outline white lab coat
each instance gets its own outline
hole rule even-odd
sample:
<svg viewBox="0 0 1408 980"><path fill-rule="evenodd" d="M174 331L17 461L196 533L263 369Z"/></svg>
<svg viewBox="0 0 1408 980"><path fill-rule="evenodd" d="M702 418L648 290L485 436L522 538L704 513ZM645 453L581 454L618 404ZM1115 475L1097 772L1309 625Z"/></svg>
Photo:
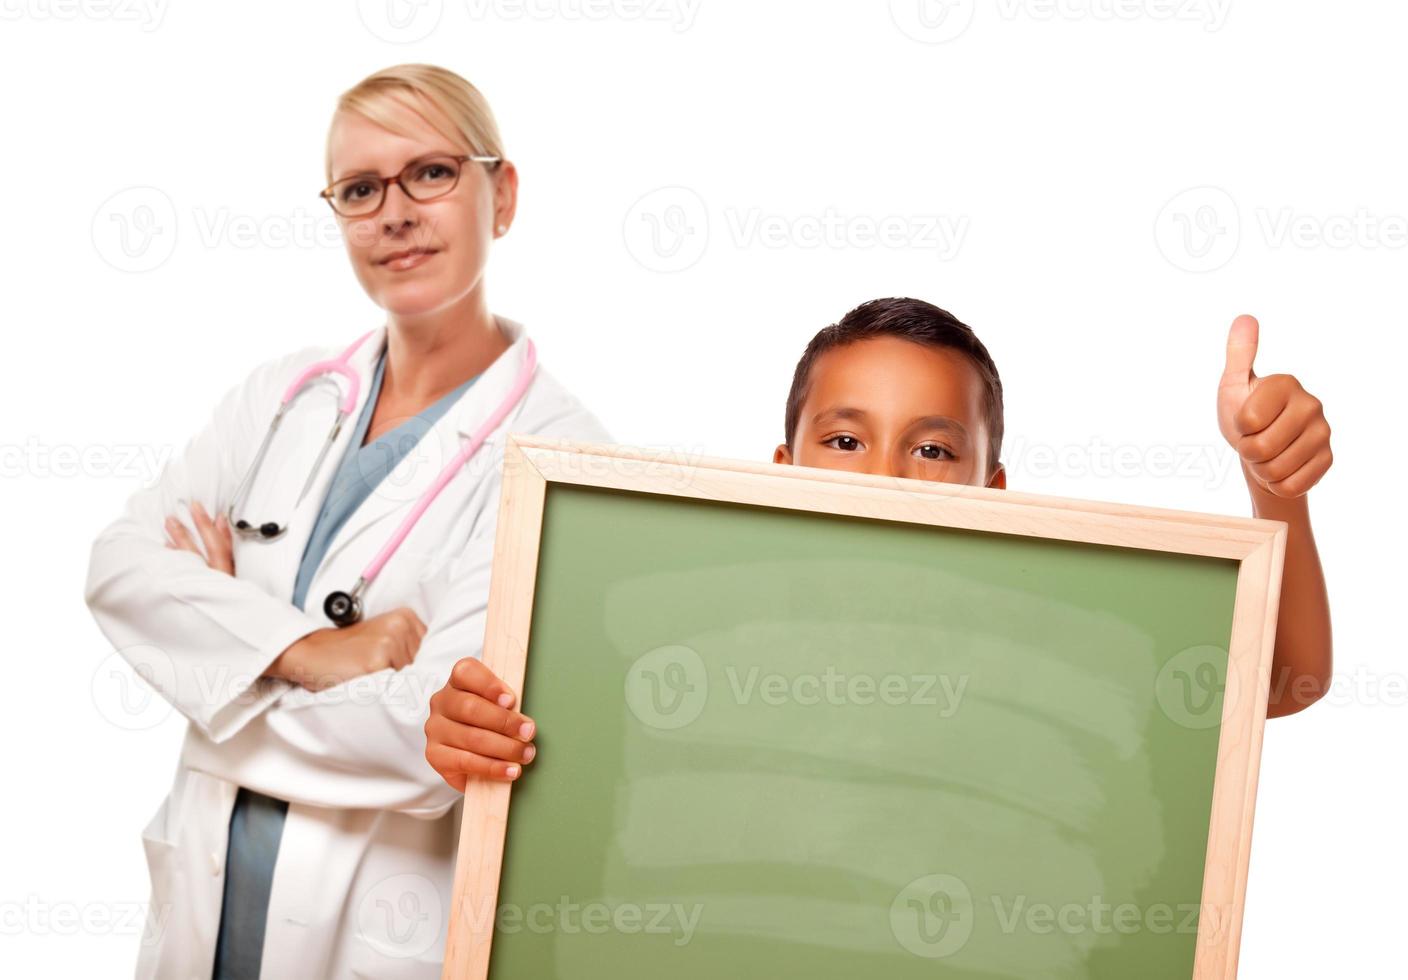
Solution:
<svg viewBox="0 0 1408 980"><path fill-rule="evenodd" d="M301 506L289 512L331 422L338 390L331 381L311 383L291 406L239 517L290 522L288 533L272 543L234 538L235 578L210 569L198 555L164 547L163 517L176 513L198 541L188 504L198 500L213 517L227 506L287 386L302 367L343 350L314 347L263 364L225 394L208 423L167 466L157 486L139 491L92 545L86 600L106 638L190 721L172 790L142 833L151 879L152 907L137 966L138 977L210 978L220 914L229 817L239 785L290 801L272 883L262 970L265 980L320 977L430 978L440 976L462 800L425 762L423 728L430 696L446 681L455 660L481 652L504 444L509 431L608 442L601 423L540 366L524 400L438 496L363 596L364 618L409 605L429 627L413 664L400 671L385 670L317 693L259 676L278 653L307 632L330 626L321 609L328 591L349 589L423 491L512 386L526 350L521 325L497 318L512 343L351 516L332 542L308 589L304 610L290 603L298 563L334 471L352 436L386 333L382 325L351 359L363 382L359 398Z"/></svg>

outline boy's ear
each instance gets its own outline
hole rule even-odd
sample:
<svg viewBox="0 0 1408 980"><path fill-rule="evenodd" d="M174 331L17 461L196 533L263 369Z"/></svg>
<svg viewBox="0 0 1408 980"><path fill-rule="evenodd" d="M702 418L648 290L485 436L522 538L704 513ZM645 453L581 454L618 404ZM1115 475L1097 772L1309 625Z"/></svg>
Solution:
<svg viewBox="0 0 1408 980"><path fill-rule="evenodd" d="M792 462L792 454L790 448L785 444L779 444L774 451L773 462L776 464L790 465Z"/></svg>
<svg viewBox="0 0 1408 980"><path fill-rule="evenodd" d="M1000 462L995 471L989 478L986 486L990 488L1001 489L1006 489L1006 478L1005 467Z"/></svg>

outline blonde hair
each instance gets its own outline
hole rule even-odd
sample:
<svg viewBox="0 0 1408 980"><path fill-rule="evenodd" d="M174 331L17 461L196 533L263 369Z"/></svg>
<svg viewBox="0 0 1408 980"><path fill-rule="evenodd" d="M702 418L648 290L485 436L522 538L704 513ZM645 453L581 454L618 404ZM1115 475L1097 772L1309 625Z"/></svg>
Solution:
<svg viewBox="0 0 1408 980"><path fill-rule="evenodd" d="M407 108L420 113L428 123L460 149L474 155L505 156L496 122L487 101L477 88L454 72L430 64L403 64L384 69L366 77L339 97L335 111L354 112L391 131L406 136L414 136L404 125L399 110ZM328 183L332 182L331 127L325 157L325 176ZM441 125L447 119L454 129L447 131ZM439 112L424 112L427 105Z"/></svg>

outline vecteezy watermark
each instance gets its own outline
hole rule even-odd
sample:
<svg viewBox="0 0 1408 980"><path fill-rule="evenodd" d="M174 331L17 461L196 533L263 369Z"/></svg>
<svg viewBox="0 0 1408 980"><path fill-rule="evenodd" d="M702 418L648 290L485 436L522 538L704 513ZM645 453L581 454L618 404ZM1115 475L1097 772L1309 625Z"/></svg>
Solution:
<svg viewBox="0 0 1408 980"><path fill-rule="evenodd" d="M335 218L328 211L297 208L289 215L272 214L260 216L236 214L226 206L213 209L194 208L191 215L197 242L204 248L230 247L238 249L263 248L336 248L342 245L343 235ZM364 227L366 223L358 222L352 227Z"/></svg>
<svg viewBox="0 0 1408 980"><path fill-rule="evenodd" d="M694 24L703 0L464 0L469 16L477 21L490 19L508 21L523 20L544 21L555 20L572 22L589 21L645 22L665 24L676 33L688 31Z"/></svg>
<svg viewBox="0 0 1408 980"><path fill-rule="evenodd" d="M701 919L704 908L702 903L693 904L654 902L641 903L592 901L584 902L561 896L554 902L541 902L522 905L507 903L499 905L495 921L496 931L506 934L530 933L534 935L579 934L601 935L607 933L673 936L673 946L682 947L691 941Z"/></svg>
<svg viewBox="0 0 1408 980"><path fill-rule="evenodd" d="M155 187L130 187L112 194L96 209L91 225L91 239L100 258L121 272L148 272L160 267L173 255L180 240L194 243L204 249L338 249L347 244L368 248L380 241L381 231L375 221L353 220L341 225L329 209L295 208L290 214L241 214L226 206L179 208L167 193ZM436 227L428 222L412 230L407 246L427 245L436 242Z"/></svg>
<svg viewBox="0 0 1408 980"><path fill-rule="evenodd" d="M399 959L414 957L426 952L439 940L445 916L439 889L423 875L407 873L389 877L378 882L364 892L358 901L356 919L358 935L375 951L388 958Z"/></svg>
<svg viewBox="0 0 1408 980"><path fill-rule="evenodd" d="M22 901L0 901L0 935L12 937L23 936L37 937L110 936L140 935L145 946L160 941L171 911L171 905L132 901L49 901L31 893Z"/></svg>
<svg viewBox="0 0 1408 980"><path fill-rule="evenodd" d="M730 693L738 705L761 704L771 706L794 704L802 706L825 704L835 706L856 705L917 706L933 708L937 717L950 718L957 711L969 680L965 674L957 677L935 674L895 674L844 673L829 666L819 673L786 674L762 671L756 664L742 672L733 664L724 667Z"/></svg>
<svg viewBox="0 0 1408 980"><path fill-rule="evenodd" d="M0 20L17 21L21 20L40 21L106 21L135 24L144 32L150 32L159 28L169 4L166 0L0 0Z"/></svg>
<svg viewBox="0 0 1408 980"><path fill-rule="evenodd" d="M116 269L128 272L147 272L162 265L174 251L177 237L177 219L175 205L166 193L154 187L133 187L116 192L104 201L95 212L91 225L91 236L95 249L102 258Z"/></svg>
<svg viewBox="0 0 1408 980"><path fill-rule="evenodd" d="M1378 249L1397 250L1408 246L1408 216L1401 214L1378 214L1361 207L1348 214L1319 215L1303 213L1291 207L1274 208L1259 207L1254 210L1257 227L1266 245L1271 248L1292 247L1306 249Z"/></svg>
<svg viewBox="0 0 1408 980"><path fill-rule="evenodd" d="M1207 32L1219 31L1225 24L1231 7L1231 0L994 0L983 8L985 17L994 13L1001 22L1024 20L1037 22L1076 21L1111 22L1179 22L1199 25ZM963 35L974 22L976 9L975 0L889 0L890 16L896 27L909 38L927 44L945 43Z"/></svg>
<svg viewBox="0 0 1408 980"><path fill-rule="evenodd" d="M689 268L699 261L708 246L710 234L710 219L707 205L697 192L685 187L672 186L658 188L642 196L627 211L622 228L627 251L644 267L655 272L679 272Z"/></svg>
<svg viewBox="0 0 1408 980"><path fill-rule="evenodd" d="M768 214L755 207L746 209L727 208L724 214L731 239L736 248L798 248L865 249L872 248L932 250L940 260L949 260L956 256L969 230L968 216L932 215L845 215L830 207L818 214L790 215Z"/></svg>
<svg viewBox="0 0 1408 980"><path fill-rule="evenodd" d="M561 454L554 462L554 475L590 483L601 479L614 477L653 478L672 490L685 490L693 485L700 471L699 461L706 456L703 447L656 444L645 444L631 449L640 451L627 455L596 455L586 452Z"/></svg>
<svg viewBox="0 0 1408 980"><path fill-rule="evenodd" d="M884 706L928 711L943 719L951 718L961 706L969 679L966 675L844 671L830 664L818 671L786 673L765 670L757 665L713 664L715 669L722 672L724 684L711 683L709 667L697 651L686 645L668 645L645 652L628 667L624 681L625 701L632 714L647 727L663 730L681 729L701 716L714 690L737 706Z"/></svg>
<svg viewBox="0 0 1408 980"><path fill-rule="evenodd" d="M628 253L643 267L653 272L679 272L694 266L709 248L712 228L721 226L734 249L867 249L874 248L927 250L943 262L957 257L970 229L968 216L940 214L892 215L846 214L830 206L812 214L775 214L758 207L725 207L716 221L704 199L695 190L680 186L658 188L640 197L626 212L622 232Z"/></svg>
<svg viewBox="0 0 1408 980"><path fill-rule="evenodd" d="M639 22L668 25L673 32L680 33L692 29L703 0L463 0L464 11L473 22L561 21L566 22ZM423 40L437 30L444 17L445 0L358 0L358 14L365 28L383 42L406 44Z"/></svg>
<svg viewBox="0 0 1408 980"><path fill-rule="evenodd" d="M490 929L509 935L528 933L534 935L603 935L609 933L672 936L674 946L685 946L692 940L704 913L704 903L607 901L600 899L586 900L565 895L549 901L495 903L495 896L465 894L455 914L474 936L488 935Z"/></svg>
<svg viewBox="0 0 1408 980"><path fill-rule="evenodd" d="M1155 220L1155 241L1160 252L1173 265L1188 272L1209 272L1226 265L1236 252L1240 241L1240 212L1231 195L1221 188L1210 186L1189 188L1173 196L1160 211Z"/></svg>
<svg viewBox="0 0 1408 980"><path fill-rule="evenodd" d="M1142 933L1157 935L1181 934L1197 935L1202 927L1204 906L1201 902L1167 903L1108 902L1103 896L1095 895L1087 899L1057 903L1032 901L1025 894L1010 897L990 895L998 930L1008 935L1024 932L1036 935L1132 935ZM1207 916L1207 925L1222 922L1222 916Z"/></svg>
<svg viewBox="0 0 1408 980"><path fill-rule="evenodd" d="M89 684L94 707L107 722L125 731L141 731L155 727L173 714L175 704L213 708L249 705L269 696L279 682L225 665L188 665L178 673L175 661L159 647L149 644L134 644L109 653L96 667ZM388 668L346 679L337 674L297 676L291 679L295 686L283 695L285 704L314 703L323 708L342 706L389 714L411 724L422 722L431 697L445 681L441 678Z"/></svg>
<svg viewBox="0 0 1408 980"><path fill-rule="evenodd" d="M389 43L413 43L423 40L436 30L442 18L444 7L444 0L357 0L358 15L365 28L376 38Z"/></svg>
<svg viewBox="0 0 1408 980"><path fill-rule="evenodd" d="M692 648L682 645L669 645L646 652L636 659L627 670L624 681L625 699L628 707L638 720L650 727L666 730L682 728L697 719L706 705L709 694L708 672L701 656Z"/></svg>
<svg viewBox="0 0 1408 980"><path fill-rule="evenodd" d="M1217 725L1240 704L1243 689L1254 682L1241 680L1242 674L1229 659L1227 648L1216 645L1196 645L1180 651L1166 662L1155 679L1155 699L1164 715L1177 724L1188 729L1206 729ZM1327 682L1285 664L1254 675L1266 689L1269 702L1283 708L1302 708L1317 702L1337 706L1402 708L1408 705L1408 674L1397 672L1381 673L1363 664L1337 671Z"/></svg>
<svg viewBox="0 0 1408 980"><path fill-rule="evenodd" d="M1207 272L1222 268L1234 258L1248 233L1241 206L1226 189L1213 186L1199 186L1177 193L1164 206L1155 218L1155 243L1163 257L1177 268L1190 272ZM1396 250L1408 247L1408 214L1375 212L1361 206L1348 213L1311 214L1293 206L1252 206L1250 227L1261 244L1267 249Z"/></svg>
<svg viewBox="0 0 1408 980"><path fill-rule="evenodd" d="M84 445L43 443L31 434L23 444L0 444L0 478L68 479L77 477L135 479L144 487L153 485L177 449L171 445L159 446L147 444L94 444Z"/></svg>
<svg viewBox="0 0 1408 980"><path fill-rule="evenodd" d="M991 907L991 918L983 914L984 928L992 927L1003 936L1018 935L1103 936L1144 934L1219 937L1232 920L1227 907L1198 901L1113 901L1100 894L1058 902L1035 900L1026 894L1006 895L995 893L977 896L960 876L939 872L917 878L900 888L890 907L890 930L900 946L917 957L937 959L956 955L968 944L976 928L979 912Z"/></svg>
<svg viewBox="0 0 1408 980"><path fill-rule="evenodd" d="M1408 674L1401 672L1381 672L1361 663L1347 669L1342 667L1326 682L1313 675L1304 673L1289 665L1272 668L1267 686L1269 701L1284 707L1301 708L1317 702L1332 706L1344 706L1401 709L1408 706Z"/></svg>
<svg viewBox="0 0 1408 980"><path fill-rule="evenodd" d="M1156 676L1154 688L1155 699L1164 715L1176 724L1189 729L1206 729L1220 724L1225 714L1236 706L1241 693L1236 671L1232 669L1227 648L1210 644L1192 646L1179 651L1167 660Z"/></svg>
<svg viewBox="0 0 1408 980"><path fill-rule="evenodd" d="M972 23L975 11L975 0L890 0L889 6L890 16L896 27L909 38L927 44L937 44L953 40L963 34Z"/></svg>
<svg viewBox="0 0 1408 980"><path fill-rule="evenodd" d="M1208 32L1218 31L1225 25L1233 0L994 0L995 11L1003 21L1012 21L1022 18L1038 21L1157 22L1180 22L1198 25Z"/></svg>
<svg viewBox="0 0 1408 980"><path fill-rule="evenodd" d="M930 874L915 879L904 886L893 899L889 916L891 933L902 948L916 956L932 959L945 958L959 952L969 941L974 927L975 913L971 892L963 880L951 874Z"/></svg>
<svg viewBox="0 0 1408 980"><path fill-rule="evenodd" d="M1235 474L1240 475L1240 457L1228 443L1152 444L1108 443L1097 437L1083 443L1052 444L1029 442L1017 437L1003 442L1003 462L1009 474L1020 474L1036 479L1056 477L1140 478L1177 479L1194 482L1204 490L1222 487Z"/></svg>
<svg viewBox="0 0 1408 980"><path fill-rule="evenodd" d="M95 709L108 723L126 731L140 731L152 728L164 721L173 711L172 703L167 699L176 689L177 680L174 661L161 648L147 644L137 644L113 651L99 663L91 678L90 692Z"/></svg>

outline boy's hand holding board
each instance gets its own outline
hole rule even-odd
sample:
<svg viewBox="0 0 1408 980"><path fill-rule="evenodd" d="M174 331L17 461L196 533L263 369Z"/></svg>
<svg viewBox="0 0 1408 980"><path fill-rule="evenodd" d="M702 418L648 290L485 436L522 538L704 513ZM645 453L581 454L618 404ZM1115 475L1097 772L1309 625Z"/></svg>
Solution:
<svg viewBox="0 0 1408 980"><path fill-rule="evenodd" d="M521 765L532 761L537 749L532 743L536 723L515 709L518 697L478 658L463 658L454 666L449 682L430 699L430 714L425 726L427 762L453 787L463 793L467 778L478 777L513 780L521 773Z"/></svg>

